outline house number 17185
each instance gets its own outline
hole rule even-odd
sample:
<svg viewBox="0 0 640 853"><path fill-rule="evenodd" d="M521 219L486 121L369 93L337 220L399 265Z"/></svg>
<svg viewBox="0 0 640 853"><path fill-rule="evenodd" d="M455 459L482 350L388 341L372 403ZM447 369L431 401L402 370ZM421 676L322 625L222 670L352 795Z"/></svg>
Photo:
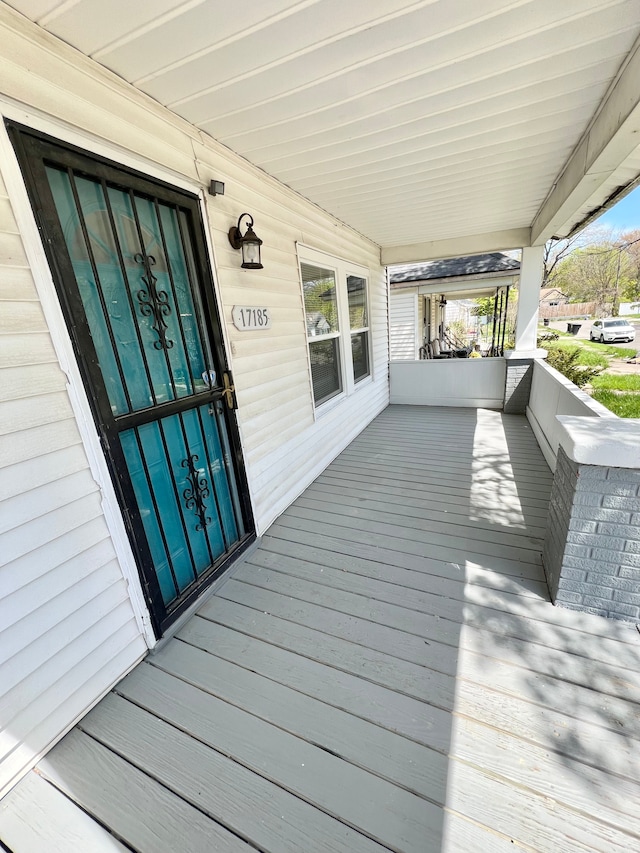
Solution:
<svg viewBox="0 0 640 853"><path fill-rule="evenodd" d="M269 329L271 326L271 317L270 310L265 307L239 306L234 306L232 310L232 318L234 325L237 329L242 331L249 330L256 330Z"/></svg>

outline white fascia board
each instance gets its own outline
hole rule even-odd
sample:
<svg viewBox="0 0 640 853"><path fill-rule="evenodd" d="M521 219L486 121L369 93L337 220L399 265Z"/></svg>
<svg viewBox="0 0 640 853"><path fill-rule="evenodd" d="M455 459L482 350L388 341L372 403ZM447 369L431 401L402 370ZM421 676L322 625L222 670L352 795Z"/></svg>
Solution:
<svg viewBox="0 0 640 853"><path fill-rule="evenodd" d="M640 37L630 52L626 62L598 108L588 128L569 158L558 178L533 221L531 231L531 245L545 244L552 236L561 236L569 232L574 225L576 212L591 199L594 209L605 202L610 189L602 189L610 178L639 145L640 137ZM604 197L597 197L600 189Z"/></svg>
<svg viewBox="0 0 640 853"><path fill-rule="evenodd" d="M455 295L456 299L466 298L471 299L481 298L485 296L493 296L500 287L512 286L515 283L513 277L506 280L497 280L489 287L486 282L472 287L459 284L447 285L445 281L439 285L424 285L418 287L418 293L424 295L435 295L440 294Z"/></svg>
<svg viewBox="0 0 640 853"><path fill-rule="evenodd" d="M476 279L469 281L450 279L441 279L428 284L419 284L419 293L436 293L445 292L449 293L460 292L464 293L467 292L474 294L471 298L475 298L478 293L487 293L494 294L497 288L517 285L519 278L519 274L514 275L506 275L487 276L484 280Z"/></svg>
<svg viewBox="0 0 640 853"><path fill-rule="evenodd" d="M439 293L442 289L475 290L479 288L489 288L493 290L496 287L509 285L517 283L519 276L519 270L514 270L463 276L454 276L429 279L419 279L394 283L392 287L392 292L408 288L417 287L431 289L436 288Z"/></svg>
<svg viewBox="0 0 640 853"><path fill-rule="evenodd" d="M531 229L527 228L516 228L481 234L464 236L408 245L383 247L381 251L381 265L387 265L410 263L417 263L430 260L460 257L497 251L505 251L530 246Z"/></svg>

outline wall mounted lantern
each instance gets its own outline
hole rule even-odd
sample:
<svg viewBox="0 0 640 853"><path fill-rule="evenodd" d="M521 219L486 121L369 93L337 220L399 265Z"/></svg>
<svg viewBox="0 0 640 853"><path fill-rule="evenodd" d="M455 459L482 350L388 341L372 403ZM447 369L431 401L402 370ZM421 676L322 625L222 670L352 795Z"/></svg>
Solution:
<svg viewBox="0 0 640 853"><path fill-rule="evenodd" d="M261 260L261 246L263 241L257 236L253 230L253 218L249 213L244 213L239 217L237 225L231 227L228 234L230 243L235 250L242 249L242 262L241 267L245 269L264 269ZM243 236L240 229L241 222L244 217L248 217L249 221L246 232Z"/></svg>

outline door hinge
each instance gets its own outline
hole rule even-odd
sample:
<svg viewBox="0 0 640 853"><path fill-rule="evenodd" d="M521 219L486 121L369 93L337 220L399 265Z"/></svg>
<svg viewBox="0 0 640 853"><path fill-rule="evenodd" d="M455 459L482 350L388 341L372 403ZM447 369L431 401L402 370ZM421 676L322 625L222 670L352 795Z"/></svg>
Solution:
<svg viewBox="0 0 640 853"><path fill-rule="evenodd" d="M237 410L237 401L231 371L225 370L223 374L223 394L226 403L229 409L233 410Z"/></svg>

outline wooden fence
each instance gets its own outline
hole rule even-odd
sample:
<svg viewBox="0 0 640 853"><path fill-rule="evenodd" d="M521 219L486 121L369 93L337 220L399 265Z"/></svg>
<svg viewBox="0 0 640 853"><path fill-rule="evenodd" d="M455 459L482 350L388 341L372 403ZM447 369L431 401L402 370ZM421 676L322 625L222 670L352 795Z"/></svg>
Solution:
<svg viewBox="0 0 640 853"><path fill-rule="evenodd" d="M571 303L551 306L547 305L541 305L539 315L541 319L563 319L583 317L590 317L596 313L596 302L588 303Z"/></svg>

